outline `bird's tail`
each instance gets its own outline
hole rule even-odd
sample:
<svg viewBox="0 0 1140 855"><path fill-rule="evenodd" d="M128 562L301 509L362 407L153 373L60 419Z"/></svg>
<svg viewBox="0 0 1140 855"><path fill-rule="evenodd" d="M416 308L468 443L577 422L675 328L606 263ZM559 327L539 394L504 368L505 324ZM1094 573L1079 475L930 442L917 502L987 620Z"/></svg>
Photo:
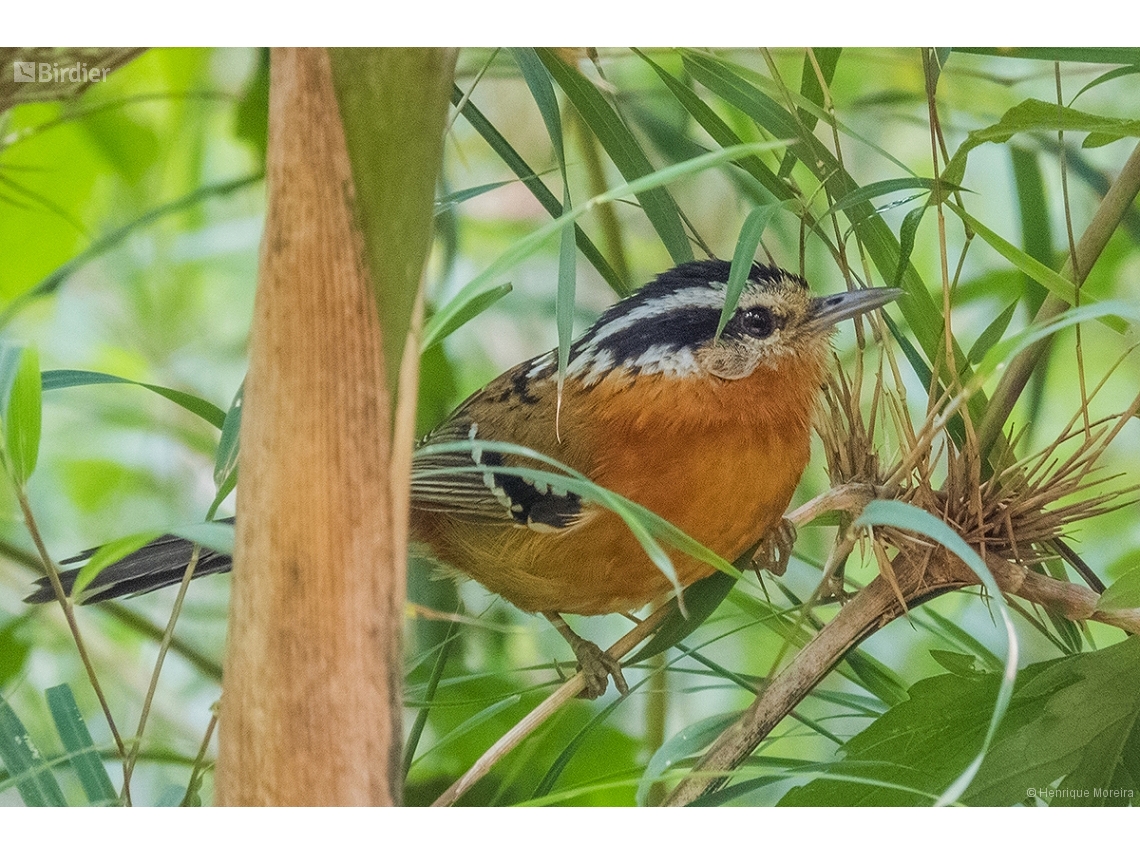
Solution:
<svg viewBox="0 0 1140 855"><path fill-rule="evenodd" d="M171 535L165 535L152 541L137 551L103 569L81 593L80 602L86 604L145 593L181 582L196 545L191 541ZM232 556L201 547L193 578L228 572L232 569ZM69 595L83 563L97 551L92 549L61 562L67 568L60 573L60 579L65 593ZM45 576L36 580L37 589L23 601L29 603L42 603L52 601L55 596L50 580ZM221 520L232 524L233 519Z"/></svg>

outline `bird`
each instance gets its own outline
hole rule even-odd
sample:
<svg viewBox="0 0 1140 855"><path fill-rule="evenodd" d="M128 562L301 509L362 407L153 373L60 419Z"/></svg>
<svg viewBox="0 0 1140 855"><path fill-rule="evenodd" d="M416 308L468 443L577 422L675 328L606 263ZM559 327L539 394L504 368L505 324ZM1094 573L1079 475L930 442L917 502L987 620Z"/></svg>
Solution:
<svg viewBox="0 0 1140 855"><path fill-rule="evenodd" d="M411 473L410 534L442 566L472 579L523 610L545 615L570 644L587 681L582 697L595 698L607 690L610 675L623 695L628 689L618 662L572 631L562 616L628 613L671 591L674 584L653 561L625 522L611 510L546 480L543 473L560 471L542 461L503 449L502 442L533 449L655 513L730 562L779 526L809 459L812 422L831 354L830 339L838 323L886 305L903 293L895 288L867 288L814 297L802 277L770 264L752 263L732 314L718 333L731 267L728 261L709 259L678 264L606 310L571 346L561 378L555 349L513 366L469 397L417 444ZM81 595L85 603L142 593L181 581L193 547L189 542L167 535L103 570ZM710 564L670 548L677 583L686 586L717 571ZM202 550L195 576L231 570L231 557ZM50 582L43 577L28 603L55 599ZM67 592L78 570L61 574Z"/></svg>

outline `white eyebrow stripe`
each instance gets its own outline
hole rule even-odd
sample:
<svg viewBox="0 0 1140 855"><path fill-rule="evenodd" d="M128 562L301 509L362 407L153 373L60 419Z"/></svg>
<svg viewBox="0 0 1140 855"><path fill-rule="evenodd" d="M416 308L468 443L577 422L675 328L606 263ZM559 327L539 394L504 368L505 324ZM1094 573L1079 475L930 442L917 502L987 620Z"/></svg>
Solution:
<svg viewBox="0 0 1140 855"><path fill-rule="evenodd" d="M709 282L710 288L700 284L684 288L672 293L653 298L618 317L596 330L590 337L592 343L597 346L641 321L670 313L679 309L696 308L721 309L724 304L724 283ZM715 286L719 286L721 290L717 291Z"/></svg>

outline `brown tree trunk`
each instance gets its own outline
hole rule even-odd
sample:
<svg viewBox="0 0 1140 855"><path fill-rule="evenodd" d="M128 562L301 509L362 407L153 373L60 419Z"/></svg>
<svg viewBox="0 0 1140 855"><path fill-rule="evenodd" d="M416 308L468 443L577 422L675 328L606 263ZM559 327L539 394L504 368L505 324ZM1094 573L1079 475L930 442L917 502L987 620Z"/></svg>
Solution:
<svg viewBox="0 0 1140 855"><path fill-rule="evenodd" d="M354 205L354 185L327 52L320 49L275 49L272 58L267 176L268 212L262 247L243 420L234 579L220 721L216 800L224 805L391 804L399 801L401 650L404 563L392 547L405 522L394 515L390 474L392 423L380 321Z"/></svg>

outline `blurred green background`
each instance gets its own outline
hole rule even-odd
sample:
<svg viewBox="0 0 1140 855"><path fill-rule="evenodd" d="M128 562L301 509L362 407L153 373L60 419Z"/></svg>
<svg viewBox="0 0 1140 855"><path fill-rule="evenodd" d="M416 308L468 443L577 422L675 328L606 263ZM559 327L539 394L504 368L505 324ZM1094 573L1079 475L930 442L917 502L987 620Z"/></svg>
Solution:
<svg viewBox="0 0 1140 855"><path fill-rule="evenodd" d="M268 53L257 49L158 49L147 51L75 97L14 103L0 115L0 309L4 340L37 348L42 369L83 369L187 391L227 409L243 378L263 215ZM905 233L905 216L924 205L934 166L922 53L914 48L815 53L830 84L817 119L798 99L812 101L812 67L803 49L678 52L605 49L565 54L656 168L718 146L650 64L657 63L744 142L780 138L699 80L701 68L727 68L786 108L798 109L860 187L901 182L866 198L895 236ZM1117 124L1115 138L1035 128L971 151L961 198L971 214L1029 256L1058 271L1068 250L1067 217L1078 238L1140 136L1140 51L939 52L938 116L948 153L1028 99L1063 105ZM788 655L770 615L812 595L833 529L803 530L789 573L776 584L742 583L689 643L721 669L681 657L656 684L645 666L628 669L633 696L611 709L614 692L592 705L577 701L526 742L467 798L472 803L633 804L653 752L687 727L710 732L752 699L748 688ZM102 385L45 392L40 463L28 491L48 549L57 561L117 536L201 520L212 500L217 430L163 398L136 386ZM414 561L408 596L423 608L462 616L408 781L408 803L430 801L560 678L552 663L567 653L550 627L468 582L458 587ZM862 675L834 674L759 749L744 803L771 804L804 779L803 764L834 761L837 748L902 699L918 680L948 674L930 650L951 650L988 671L1002 655L1003 635L987 602L973 589L938 599L866 641ZM469 118L457 116L447 134L432 255L425 279L429 306L439 306L520 239L551 219L549 211ZM24 558L32 546L11 490L1 489L0 690L40 746L57 745L42 692L69 682L100 749L111 743L57 607L21 604L37 571ZM425 433L466 396L507 367L557 344L558 241L552 240L501 278L513 291L424 356L418 428ZM173 653L164 668L133 789L136 804L179 803L218 693L229 580L218 576L193 584L176 635L193 653ZM1027 325L1045 290L948 212L944 230L930 209L915 232L911 261L941 311L943 249L947 259L953 336L965 353L988 331L1009 334ZM1048 444L1081 407L1079 369L1091 390L1122 359L1089 409L1094 419L1120 412L1140 387L1135 331L1124 337L1095 321L1082 325L1079 364L1074 329L1063 332L1012 414L1022 457ZM770 219L759 256L804 274L819 294L845 288L839 254L866 285L893 284L859 253L859 237L842 215L830 226L831 203L815 172L778 151L759 155L792 199ZM512 51L461 51L456 85L560 202L564 188L549 131ZM612 269L605 275L579 253L574 325L576 334L616 299L614 285L634 289L675 262L659 230L632 199L589 211L578 223ZM129 615L93 607L79 614L116 718L132 734L174 593L161 592L128 602ZM748 212L775 199L740 169L720 167L684 177L667 188L690 231L717 257L731 258ZM569 196L576 205L628 179L606 147L606 117L583 110L558 80ZM1106 583L1140 567L1140 519L1131 505L1072 527L1070 544ZM1023 665L1116 645L1124 634L1093 622L1077 628L1028 605L1018 623ZM1132 204L1083 286L1087 298L1140 302L1140 213ZM408 613L408 724L425 702L425 687L450 623ZM1140 429L1131 418L1098 465L1119 486L1135 485L1140 475ZM578 630L605 646L629 627L621 616L573 621ZM923 420L928 390L899 354L907 402L916 424ZM818 446L793 506L823 492L829 484ZM1111 762L1136 763L1138 738L1128 729ZM836 349L850 369L856 337L849 323L836 337ZM855 582L869 580L874 564L848 567ZM81 803L75 782L63 776L67 798ZM15 789L5 787L0 804L21 803ZM874 372L879 352L871 346L864 367ZM806 211L823 232L802 231ZM815 610L826 621L838 606ZM883 458L898 454L888 437Z"/></svg>

